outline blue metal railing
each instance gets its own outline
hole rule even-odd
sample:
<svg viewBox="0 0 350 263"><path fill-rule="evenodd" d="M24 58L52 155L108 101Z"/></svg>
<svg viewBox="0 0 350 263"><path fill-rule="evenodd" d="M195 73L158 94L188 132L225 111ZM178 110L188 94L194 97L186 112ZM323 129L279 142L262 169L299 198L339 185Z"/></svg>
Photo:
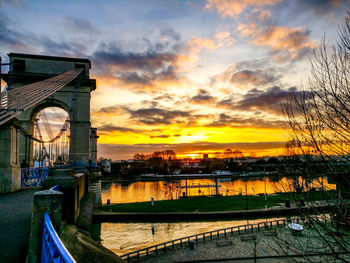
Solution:
<svg viewBox="0 0 350 263"><path fill-rule="evenodd" d="M58 184L54 186L49 189L52 190L59 191L60 189L60 185Z"/></svg>
<svg viewBox="0 0 350 263"><path fill-rule="evenodd" d="M47 167L44 168L21 168L21 187L37 186L41 186L43 181L47 180L49 168Z"/></svg>
<svg viewBox="0 0 350 263"><path fill-rule="evenodd" d="M53 227L48 213L46 212L44 215L43 231L42 238L42 246L41 259L41 263L76 263L76 262L59 238L56 232Z"/></svg>

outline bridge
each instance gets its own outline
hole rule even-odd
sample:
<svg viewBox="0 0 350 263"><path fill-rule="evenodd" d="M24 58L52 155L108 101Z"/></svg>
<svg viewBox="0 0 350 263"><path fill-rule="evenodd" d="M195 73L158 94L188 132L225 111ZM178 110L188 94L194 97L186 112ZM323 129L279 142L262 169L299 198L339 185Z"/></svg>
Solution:
<svg viewBox="0 0 350 263"><path fill-rule="evenodd" d="M90 116L90 104L91 92L96 89L96 81L89 76L91 63L88 59L9 53L8 62L2 63L0 69L8 66L8 72L0 71L0 192L0 208L2 212L0 216L0 261L23 262L26 254L27 262L46 262L69 262L70 255L59 238L63 223L75 225L86 230L91 223L93 206L101 204L100 195L101 186L99 179L99 172L95 169L97 160L97 129L91 127ZM36 191L31 186L42 187ZM1 89L3 80L6 86ZM59 192L55 185L60 184ZM56 123L54 119L62 119ZM17 191L21 189L29 189L25 191ZM79 253L74 257L79 258Z"/></svg>
<svg viewBox="0 0 350 263"><path fill-rule="evenodd" d="M96 142L97 138L96 129L91 127L90 118L90 93L96 89L96 81L88 76L91 62L87 59L58 57L12 53L8 54L9 62L4 64L10 66L7 74L1 74L1 78L7 83L6 87L0 94L0 193L13 192L21 189L21 172L20 167L23 163L30 167L34 166L34 154L35 148L39 148L39 156L44 157L55 163L59 158L62 164L62 151L57 144L64 137L69 139L67 150L68 156L66 165L87 167L96 163ZM41 136L38 128L37 119L39 112L48 107L57 107L63 109L68 116L58 134L49 136L46 140ZM45 127L50 135L51 128L46 123ZM35 136L35 131L39 131L39 136ZM43 157L38 163L42 166ZM69 126L69 134L67 135L67 126ZM48 118L43 115L43 119Z"/></svg>

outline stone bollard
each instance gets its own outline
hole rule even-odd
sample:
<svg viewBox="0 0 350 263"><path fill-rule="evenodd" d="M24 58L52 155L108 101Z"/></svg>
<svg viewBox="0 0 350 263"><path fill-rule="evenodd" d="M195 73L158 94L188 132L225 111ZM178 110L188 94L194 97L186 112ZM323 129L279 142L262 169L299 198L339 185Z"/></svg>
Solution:
<svg viewBox="0 0 350 263"><path fill-rule="evenodd" d="M43 216L45 212L48 212L53 226L58 235L60 234L61 223L62 219L62 213L63 193L58 191L50 190L45 190L43 191L39 191L34 194L34 199L32 215L31 223L31 227L29 241L29 245L27 259L27 263L35 263L40 262L41 255L42 241Z"/></svg>
<svg viewBox="0 0 350 263"><path fill-rule="evenodd" d="M286 199L285 202L285 204L286 208L290 208L291 206L290 200Z"/></svg>

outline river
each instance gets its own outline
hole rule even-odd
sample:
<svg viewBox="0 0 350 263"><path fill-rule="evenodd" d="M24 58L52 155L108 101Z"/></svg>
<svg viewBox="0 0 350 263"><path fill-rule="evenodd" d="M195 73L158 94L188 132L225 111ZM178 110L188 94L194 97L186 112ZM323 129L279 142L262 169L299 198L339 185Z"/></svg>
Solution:
<svg viewBox="0 0 350 263"><path fill-rule="evenodd" d="M173 183L169 183L165 181L132 181L125 183L103 183L102 188L102 201L104 205L109 198L111 203L124 203L150 201L152 197L155 200L176 199L183 195L186 191L186 180L178 180ZM285 178L275 181L268 178L256 178L232 179L234 178L218 178L218 190L221 195L236 195L243 194L254 195L267 193L268 194L272 194L278 192L286 192L293 191L292 181ZM214 179L187 179L187 196L210 195L214 195L216 191ZM324 189L335 189L335 185L329 184L325 178L317 178L310 184L317 189L323 186Z"/></svg>
<svg viewBox="0 0 350 263"><path fill-rule="evenodd" d="M95 225L97 238L101 238L102 244L111 250L120 255L170 240L186 236L229 227L264 221L268 219L243 220L221 221L189 222L147 223L104 223ZM186 180L181 180L171 183L164 181L140 181L124 183L103 183L102 188L102 202L105 204L108 198L112 203L124 203L149 201L153 198L157 200L171 199L171 196L175 199L180 197L186 190ZM275 181L268 178L248 178L240 179L222 178L217 181L219 193L225 195L235 195L248 193L248 195L265 194L263 193L272 194L278 192L292 191L292 181L285 178ZM187 179L187 191L189 196L215 194L215 179ZM326 179L319 178L311 183L312 187L328 189L335 189L335 185L328 183Z"/></svg>
<svg viewBox="0 0 350 263"><path fill-rule="evenodd" d="M114 252L119 255L120 255L157 244L175 239L214 230L216 230L236 226L272 220L280 219L282 218L272 218L268 219L241 220L223 221L188 222L151 223L103 223L100 225L95 224L95 227L100 227L101 244ZM154 233L152 230L153 227Z"/></svg>

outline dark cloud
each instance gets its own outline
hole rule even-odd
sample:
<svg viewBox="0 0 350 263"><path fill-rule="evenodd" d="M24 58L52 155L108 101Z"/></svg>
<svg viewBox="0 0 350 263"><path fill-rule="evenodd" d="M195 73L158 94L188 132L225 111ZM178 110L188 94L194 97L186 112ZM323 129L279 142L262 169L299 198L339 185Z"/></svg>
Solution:
<svg viewBox="0 0 350 263"><path fill-rule="evenodd" d="M18 6L21 4L22 4L22 0L0 0L0 6L11 5L9 4L13 5Z"/></svg>
<svg viewBox="0 0 350 263"><path fill-rule="evenodd" d="M83 54L86 49L86 45L75 41L69 41L65 40L57 41L49 37L42 35L38 35L34 33L28 32L21 32L17 30L10 27L12 21L9 19L0 12L0 30L1 34L0 41L0 45L5 46L9 46L12 52L34 52L38 54L47 54L61 56L83 56Z"/></svg>
<svg viewBox="0 0 350 263"><path fill-rule="evenodd" d="M43 49L42 53L45 54L55 55L62 56L70 56L85 57L85 53L86 47L85 45L78 42L72 41L61 41L59 42L45 36L40 36L35 39L35 38L30 39L33 40L33 44L34 46L36 42L40 48L41 45L42 49Z"/></svg>
<svg viewBox="0 0 350 263"><path fill-rule="evenodd" d="M141 105L152 107L157 107L159 105L158 101L154 100L145 100L141 102L143 104Z"/></svg>
<svg viewBox="0 0 350 263"><path fill-rule="evenodd" d="M348 3L349 5L349 0L299 0L294 2L296 2L296 11L304 11L307 9L311 9L316 15L323 16L326 14L337 13L344 13L345 8L349 8Z"/></svg>
<svg viewBox="0 0 350 263"><path fill-rule="evenodd" d="M268 84L275 81L277 79L273 75L269 75L269 73L265 71L260 70L256 71L247 70L244 70L233 73L228 80L232 83L237 83L243 85L243 84L264 85Z"/></svg>
<svg viewBox="0 0 350 263"><path fill-rule="evenodd" d="M191 116L190 112L183 111L179 110L167 110L159 108L148 108L144 109L140 109L136 110L127 109L127 110L130 114L130 118L135 119L142 123L150 125L165 124L178 123L182 123L184 122L184 118L186 119L190 117L192 117Z"/></svg>
<svg viewBox="0 0 350 263"><path fill-rule="evenodd" d="M176 74L172 66L168 66L161 69L157 72L155 71L151 71L150 69L142 71L134 72L120 72L115 74L115 76L125 84L131 84L145 85L150 86L148 85L153 85L154 82L161 81L169 81L176 80L177 78Z"/></svg>
<svg viewBox="0 0 350 263"><path fill-rule="evenodd" d="M243 99L239 101L232 104L232 108L234 109L248 111L256 110L260 110L273 113L277 115L281 115L282 113L281 109L281 104L286 102L291 97L292 93L297 92L296 88L292 87L286 90L276 86L271 88L270 88L265 91L264 90L254 89L250 90L247 94L243 96Z"/></svg>
<svg viewBox="0 0 350 263"><path fill-rule="evenodd" d="M170 101L174 100L175 96L176 95L172 95L168 93L164 93L166 94L163 94L154 98L154 100L165 100Z"/></svg>
<svg viewBox="0 0 350 263"><path fill-rule="evenodd" d="M232 99L228 98L229 99L224 99L220 101L217 102L217 106L221 108L225 108L232 109L234 103Z"/></svg>
<svg viewBox="0 0 350 263"><path fill-rule="evenodd" d="M100 30L96 27L89 21L85 19L74 18L72 17L66 17L68 18L63 18L62 21L65 28L66 29L75 32L76 34L79 33L87 33L93 35L100 34Z"/></svg>
<svg viewBox="0 0 350 263"><path fill-rule="evenodd" d="M211 78L211 85L221 81L228 82L233 84L239 88L247 88L247 86L257 86L276 85L288 70L285 66L277 65L268 58L258 59L246 61L242 61L235 64L229 67L222 73Z"/></svg>
<svg viewBox="0 0 350 263"><path fill-rule="evenodd" d="M117 132L127 132L138 133L141 131L139 130L133 129L131 128L116 126L112 124L105 124L103 125L98 127L99 132L100 131L109 132L119 131Z"/></svg>
<svg viewBox="0 0 350 263"><path fill-rule="evenodd" d="M145 107L146 106L154 108L152 107L157 107L163 104L164 104L164 102L168 105L169 105L168 103L173 101L176 99L178 99L178 96L174 94L164 93L164 94L157 96L156 96L149 100L143 100L142 103Z"/></svg>
<svg viewBox="0 0 350 263"><path fill-rule="evenodd" d="M248 117L238 114L232 116L225 113L220 113L222 114L219 114L217 119L210 123L205 126L212 127L233 127L238 128L243 127L264 128L278 128L282 127L282 123L280 120L263 118L256 116L252 117Z"/></svg>
<svg viewBox="0 0 350 263"><path fill-rule="evenodd" d="M115 114L117 113L124 112L123 107L122 105L114 105L112 106L104 107L102 108L98 111L96 112L99 113Z"/></svg>
<svg viewBox="0 0 350 263"><path fill-rule="evenodd" d="M18 32L13 29L10 28L10 21L6 15L2 12L0 10L0 29L1 35L0 40L0 44L5 45L10 45L16 47L26 47L23 37L25 37L25 35Z"/></svg>
<svg viewBox="0 0 350 263"><path fill-rule="evenodd" d="M162 130L156 129L146 130L140 129L136 129L125 127L117 126L110 123L106 124L104 124L98 127L98 130L100 134L102 134L106 135L112 133L112 132L129 133L139 134L146 135L153 139L154 138L168 138L172 136L163 134L159 135L154 135L154 133L162 133Z"/></svg>
<svg viewBox="0 0 350 263"><path fill-rule="evenodd" d="M108 44L102 44L98 49L92 56L96 64L103 67L112 66L118 67L122 69L130 69L155 70L163 67L173 61L176 57L176 55L168 52L161 53L157 53L152 51L138 52L131 52L123 50L119 47L118 43L112 43Z"/></svg>
<svg viewBox="0 0 350 263"><path fill-rule="evenodd" d="M173 39L173 40L180 41L181 39L181 37L179 33L178 33L172 28L166 27L168 28L162 28L160 31L160 35L163 37L169 37Z"/></svg>
<svg viewBox="0 0 350 263"><path fill-rule="evenodd" d="M176 82L178 78L176 73L177 65L177 54L172 51L157 51L160 49L155 42L155 44L149 43L146 51L142 52L134 52L125 50L117 43L111 43L107 44L103 44L99 47L92 56L98 74L117 80L123 84L128 88L132 88L136 90L145 92L149 89L156 89L155 84L165 82Z"/></svg>
<svg viewBox="0 0 350 263"><path fill-rule="evenodd" d="M197 95L196 95L191 98L190 97L190 102L200 104L204 104L211 103L216 101L216 97L211 96L208 91L203 89L199 89Z"/></svg>
<svg viewBox="0 0 350 263"><path fill-rule="evenodd" d="M149 137L153 139L154 138L168 138L171 136L167 135L150 135Z"/></svg>

